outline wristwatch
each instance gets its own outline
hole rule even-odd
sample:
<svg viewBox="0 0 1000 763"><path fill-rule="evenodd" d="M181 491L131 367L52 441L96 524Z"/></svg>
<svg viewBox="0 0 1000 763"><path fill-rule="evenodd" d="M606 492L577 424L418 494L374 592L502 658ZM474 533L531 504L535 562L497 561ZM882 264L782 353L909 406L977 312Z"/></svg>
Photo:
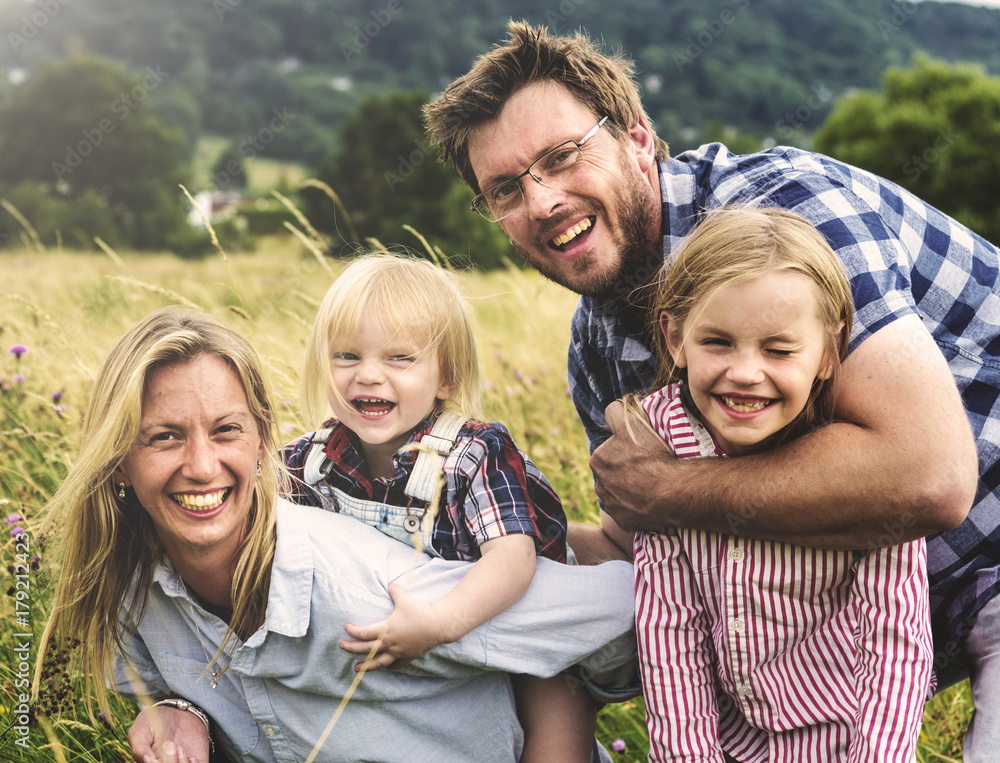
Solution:
<svg viewBox="0 0 1000 763"><path fill-rule="evenodd" d="M181 698L168 698L154 703L151 707L162 706L171 706L184 711L190 712L200 719L205 727L209 740L210 752L214 754L215 751L214 742L211 735L209 718L206 713L197 706Z"/></svg>

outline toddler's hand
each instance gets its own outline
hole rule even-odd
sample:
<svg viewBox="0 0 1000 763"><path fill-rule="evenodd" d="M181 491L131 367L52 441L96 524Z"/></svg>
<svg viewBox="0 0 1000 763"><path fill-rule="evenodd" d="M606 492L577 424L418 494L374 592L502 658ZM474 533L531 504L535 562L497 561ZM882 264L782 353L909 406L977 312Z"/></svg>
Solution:
<svg viewBox="0 0 1000 763"><path fill-rule="evenodd" d="M404 667L436 646L449 640L433 606L419 601L411 596L399 584L391 583L387 589L395 605L393 613L385 620L364 626L345 624L345 631L355 640L343 640L338 644L341 649L356 654L366 654L375 648L381 635L381 643L370 663L359 662L354 666L357 672L363 668L369 671L385 668L396 669Z"/></svg>

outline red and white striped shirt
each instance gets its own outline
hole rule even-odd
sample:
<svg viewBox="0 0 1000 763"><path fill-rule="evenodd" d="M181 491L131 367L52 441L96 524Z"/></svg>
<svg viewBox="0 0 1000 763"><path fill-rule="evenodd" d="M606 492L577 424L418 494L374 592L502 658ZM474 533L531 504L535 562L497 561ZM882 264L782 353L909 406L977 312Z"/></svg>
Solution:
<svg viewBox="0 0 1000 763"><path fill-rule="evenodd" d="M651 761L724 762L723 750L741 763L911 763L933 670L925 548L923 540L857 554L678 528L664 534L635 535L636 615ZM671 385L643 400L650 421L678 457L724 456L700 422L684 409L678 385ZM753 517L734 517L735 529Z"/></svg>

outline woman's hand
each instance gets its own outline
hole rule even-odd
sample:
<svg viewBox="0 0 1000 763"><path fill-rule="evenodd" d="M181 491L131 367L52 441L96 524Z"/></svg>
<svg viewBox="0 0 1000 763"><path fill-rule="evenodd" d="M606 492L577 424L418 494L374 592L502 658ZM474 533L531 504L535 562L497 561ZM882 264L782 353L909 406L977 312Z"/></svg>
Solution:
<svg viewBox="0 0 1000 763"><path fill-rule="evenodd" d="M378 649L370 662L358 662L354 669L371 671L383 668L396 669L404 667L439 644L450 641L445 628L439 619L433 606L419 601L411 596L398 584L389 583L388 591L395 605L393 613L387 619L365 626L345 625L345 630L355 640L344 640L339 643L341 649L356 654L367 654L378 645Z"/></svg>
<svg viewBox="0 0 1000 763"><path fill-rule="evenodd" d="M204 724L196 715L188 711L166 706L156 706L142 710L127 734L134 761L138 763L209 763L209 736Z"/></svg>

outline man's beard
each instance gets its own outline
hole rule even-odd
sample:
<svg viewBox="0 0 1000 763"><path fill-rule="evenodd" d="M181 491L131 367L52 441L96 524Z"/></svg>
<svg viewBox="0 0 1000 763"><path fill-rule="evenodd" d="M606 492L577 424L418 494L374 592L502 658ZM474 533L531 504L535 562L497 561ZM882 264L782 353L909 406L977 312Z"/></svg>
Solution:
<svg viewBox="0 0 1000 763"><path fill-rule="evenodd" d="M662 265L663 257L659 238L650 221L655 218L657 201L651 198L648 187L643 178L634 176L622 182L619 192L619 220L618 233L621 237L618 261L605 272L595 274L584 281L584 275L592 266L595 256L587 253L571 263L569 272L550 258L530 256L527 250L512 241L513 248L544 277L576 293L602 301L626 299L634 289L649 282ZM547 248L547 241L539 240L535 245L544 252ZM580 278L574 278L574 274L579 274ZM623 167L623 177L627 170Z"/></svg>

